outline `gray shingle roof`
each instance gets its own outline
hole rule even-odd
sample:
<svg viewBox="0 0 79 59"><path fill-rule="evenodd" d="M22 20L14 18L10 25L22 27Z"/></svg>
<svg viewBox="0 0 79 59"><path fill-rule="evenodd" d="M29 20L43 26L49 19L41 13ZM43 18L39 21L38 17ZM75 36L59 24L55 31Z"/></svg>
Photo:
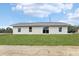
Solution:
<svg viewBox="0 0 79 59"><path fill-rule="evenodd" d="M13 24L10 26L68 26L69 24L61 22L36 22L34 23L21 23Z"/></svg>

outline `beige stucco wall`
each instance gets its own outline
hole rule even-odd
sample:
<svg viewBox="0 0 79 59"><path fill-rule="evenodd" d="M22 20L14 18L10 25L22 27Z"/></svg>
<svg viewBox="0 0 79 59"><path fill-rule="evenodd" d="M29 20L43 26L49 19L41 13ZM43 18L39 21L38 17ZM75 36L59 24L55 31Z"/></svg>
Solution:
<svg viewBox="0 0 79 59"><path fill-rule="evenodd" d="M13 34L42 34L42 28L44 27L32 27L32 32L29 32L29 27L13 27ZM18 28L21 28L21 32L18 32Z"/></svg>
<svg viewBox="0 0 79 59"><path fill-rule="evenodd" d="M79 34L79 29L77 31Z"/></svg>
<svg viewBox="0 0 79 59"><path fill-rule="evenodd" d="M13 34L44 34L42 33L43 31L43 27L32 27L32 32L29 32L29 27L13 27ZM62 27L62 32L59 32L59 27L49 27L49 34L67 34L67 27ZM18 32L18 28L21 28L21 32Z"/></svg>
<svg viewBox="0 0 79 59"><path fill-rule="evenodd" d="M49 33L52 34L67 34L67 27L62 27L62 32L59 32L59 27L49 27Z"/></svg>

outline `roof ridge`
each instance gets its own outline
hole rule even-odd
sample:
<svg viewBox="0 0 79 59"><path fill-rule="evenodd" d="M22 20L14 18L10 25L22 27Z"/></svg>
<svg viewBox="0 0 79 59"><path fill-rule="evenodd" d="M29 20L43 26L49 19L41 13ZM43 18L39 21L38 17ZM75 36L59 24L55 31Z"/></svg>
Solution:
<svg viewBox="0 0 79 59"><path fill-rule="evenodd" d="M30 23L17 23L10 26L56 26L54 25L58 26L60 25L64 26L68 26L69 24L62 22L34 22Z"/></svg>

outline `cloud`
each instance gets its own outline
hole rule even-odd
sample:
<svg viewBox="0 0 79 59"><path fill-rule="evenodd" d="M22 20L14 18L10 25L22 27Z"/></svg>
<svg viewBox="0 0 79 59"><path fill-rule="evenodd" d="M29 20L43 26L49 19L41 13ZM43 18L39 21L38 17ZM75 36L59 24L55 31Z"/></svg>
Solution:
<svg viewBox="0 0 79 59"><path fill-rule="evenodd" d="M50 14L55 13L65 12L65 10L71 10L73 6L73 4L67 4L53 3L30 3L26 4L17 4L13 7L12 8L13 12L14 10L21 11L25 14L37 17L48 17Z"/></svg>
<svg viewBox="0 0 79 59"><path fill-rule="evenodd" d="M59 20L59 22L63 22L73 25L78 25L79 23L77 20L66 19L64 20Z"/></svg>
<svg viewBox="0 0 79 59"><path fill-rule="evenodd" d="M72 13L68 13L67 15L69 19L74 20L79 20L79 8L78 8Z"/></svg>
<svg viewBox="0 0 79 59"><path fill-rule="evenodd" d="M65 20L59 20L59 22L64 22L72 25L76 25L78 23L74 20L67 19Z"/></svg>
<svg viewBox="0 0 79 59"><path fill-rule="evenodd" d="M67 18L66 20L59 20L60 22L64 22L74 25L79 24L78 20L79 22L79 8L78 8L73 11L75 12L68 13L66 14Z"/></svg>
<svg viewBox="0 0 79 59"><path fill-rule="evenodd" d="M75 9L74 12L68 13L67 12L67 17L68 19L64 21L75 25L78 24L79 24L78 20L79 22L79 8Z"/></svg>
<svg viewBox="0 0 79 59"><path fill-rule="evenodd" d="M64 9L72 9L73 5L73 4L70 3L66 3Z"/></svg>

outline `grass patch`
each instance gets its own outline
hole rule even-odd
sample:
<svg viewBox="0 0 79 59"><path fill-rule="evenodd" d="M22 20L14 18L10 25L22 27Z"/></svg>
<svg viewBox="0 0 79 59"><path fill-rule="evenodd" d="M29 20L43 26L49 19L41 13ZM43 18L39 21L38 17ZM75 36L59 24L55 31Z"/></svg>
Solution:
<svg viewBox="0 0 79 59"><path fill-rule="evenodd" d="M79 34L62 34L58 35L60 34L52 35L15 35L7 34L9 35L5 34L7 35L0 35L0 45L49 45L47 46L51 45L49 46L56 45L70 45L79 46Z"/></svg>

